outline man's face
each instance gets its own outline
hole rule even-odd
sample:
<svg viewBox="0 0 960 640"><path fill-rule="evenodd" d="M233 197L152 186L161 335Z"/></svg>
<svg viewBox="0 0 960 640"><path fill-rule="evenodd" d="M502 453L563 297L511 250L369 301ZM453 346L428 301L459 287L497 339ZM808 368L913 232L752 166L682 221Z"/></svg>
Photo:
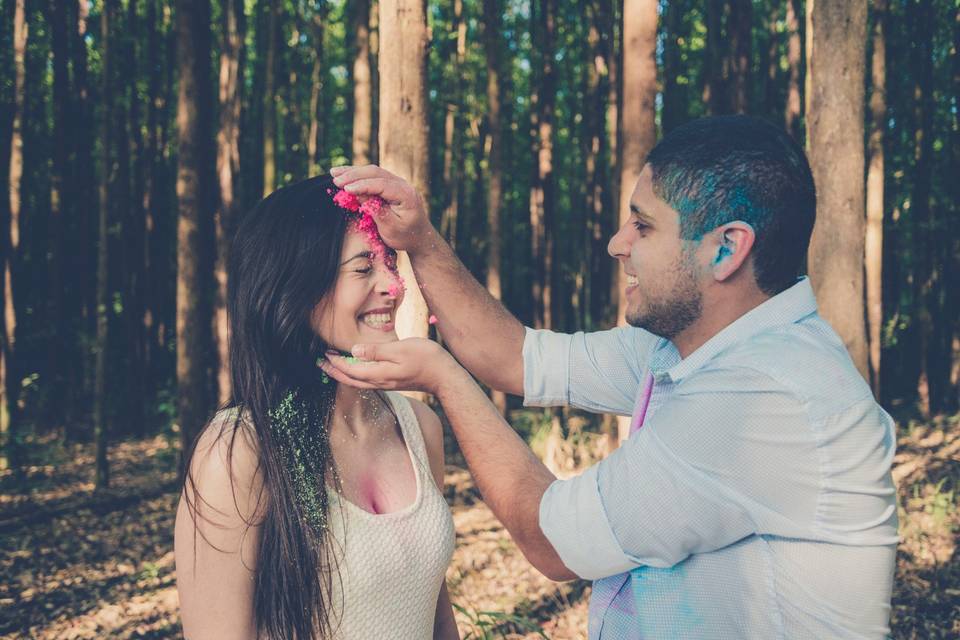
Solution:
<svg viewBox="0 0 960 640"><path fill-rule="evenodd" d="M697 253L698 243L681 239L679 214L665 202L656 196L652 188L652 172L648 164L643 170L632 194L630 203L631 213L627 221L609 241L608 252L618 260L626 275L626 320L631 325L645 329L657 335L671 339L698 319L702 311L702 295L701 288L705 270L700 267Z"/></svg>

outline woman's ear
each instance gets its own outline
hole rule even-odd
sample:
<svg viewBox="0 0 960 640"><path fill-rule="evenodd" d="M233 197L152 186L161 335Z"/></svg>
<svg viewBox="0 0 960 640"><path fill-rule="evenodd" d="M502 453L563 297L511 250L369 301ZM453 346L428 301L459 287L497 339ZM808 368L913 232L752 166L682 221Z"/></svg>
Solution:
<svg viewBox="0 0 960 640"><path fill-rule="evenodd" d="M715 231L716 243L714 256L711 263L714 279L719 282L726 281L740 269L750 254L755 240L755 233L753 227L747 223L740 221L734 221L718 227Z"/></svg>

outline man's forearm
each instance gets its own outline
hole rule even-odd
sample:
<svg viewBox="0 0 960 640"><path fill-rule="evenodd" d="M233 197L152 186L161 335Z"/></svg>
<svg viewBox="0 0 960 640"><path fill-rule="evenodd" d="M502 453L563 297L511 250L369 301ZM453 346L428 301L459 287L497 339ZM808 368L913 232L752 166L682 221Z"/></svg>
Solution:
<svg viewBox="0 0 960 640"><path fill-rule="evenodd" d="M563 563L541 529L539 523L539 506L543 495L555 478L504 419L467 373L460 368L446 377L444 385L436 392L484 501L508 530L526 558L547 577L556 580L567 580L577 578Z"/></svg>
<svg viewBox="0 0 960 640"><path fill-rule="evenodd" d="M524 331L522 324L474 278L439 234L432 228L430 241L421 243L422 248L410 254L413 269L429 309L437 317L437 326L447 347L474 376L493 388L518 395L523 394L523 371L522 354Z"/></svg>

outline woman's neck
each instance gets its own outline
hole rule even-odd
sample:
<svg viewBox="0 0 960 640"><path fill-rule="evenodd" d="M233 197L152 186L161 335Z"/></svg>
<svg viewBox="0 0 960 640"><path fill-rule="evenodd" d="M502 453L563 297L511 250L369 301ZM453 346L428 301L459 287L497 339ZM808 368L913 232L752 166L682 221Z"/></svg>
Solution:
<svg viewBox="0 0 960 640"><path fill-rule="evenodd" d="M338 384L336 394L333 420L335 428L344 428L355 437L365 435L373 431L379 431L385 423L384 414L387 409L378 391L372 390L359 389L342 384Z"/></svg>

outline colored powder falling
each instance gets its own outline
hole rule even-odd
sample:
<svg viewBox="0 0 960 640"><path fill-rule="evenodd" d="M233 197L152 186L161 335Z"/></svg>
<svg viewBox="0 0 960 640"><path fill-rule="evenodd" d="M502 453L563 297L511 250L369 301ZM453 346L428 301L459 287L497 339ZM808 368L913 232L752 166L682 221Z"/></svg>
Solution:
<svg viewBox="0 0 960 640"><path fill-rule="evenodd" d="M357 196L344 190L339 190L335 192L328 190L328 194L332 194L333 202L339 207L352 214L353 228L365 238L375 258L379 258L394 276L395 280L389 287L388 292L390 296L396 298L403 294L406 289L404 281L397 273L396 253L385 244L379 233L374 217L383 214L384 201L380 198L375 196L367 199L361 204Z"/></svg>
<svg viewBox="0 0 960 640"><path fill-rule="evenodd" d="M431 326L432 325L436 324L438 320L436 316L432 314L428 317L428 322Z"/></svg>

